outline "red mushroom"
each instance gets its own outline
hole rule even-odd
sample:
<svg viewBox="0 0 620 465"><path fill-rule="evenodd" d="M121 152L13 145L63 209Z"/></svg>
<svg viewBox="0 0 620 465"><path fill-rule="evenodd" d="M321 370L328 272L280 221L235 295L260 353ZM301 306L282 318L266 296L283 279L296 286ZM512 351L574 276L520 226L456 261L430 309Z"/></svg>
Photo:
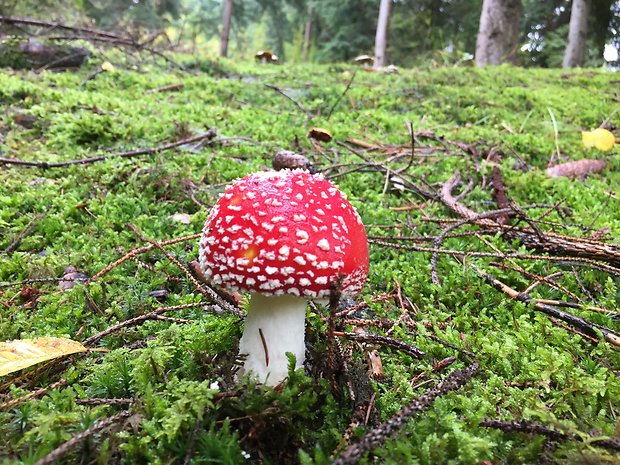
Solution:
<svg viewBox="0 0 620 465"><path fill-rule="evenodd" d="M214 283L232 290L246 290L251 292L250 304L240 345L240 354L247 354L242 372L249 373L259 382L275 386L287 376L288 368L287 351L295 356L297 368L303 365L305 357L304 339L306 299L328 298L331 284L340 277L342 294L354 294L362 289L368 274L368 248L365 230L358 214L342 192L320 174L311 174L303 170L282 170L275 172L257 172L235 181L227 188L208 216L200 243L200 265L206 277Z"/></svg>

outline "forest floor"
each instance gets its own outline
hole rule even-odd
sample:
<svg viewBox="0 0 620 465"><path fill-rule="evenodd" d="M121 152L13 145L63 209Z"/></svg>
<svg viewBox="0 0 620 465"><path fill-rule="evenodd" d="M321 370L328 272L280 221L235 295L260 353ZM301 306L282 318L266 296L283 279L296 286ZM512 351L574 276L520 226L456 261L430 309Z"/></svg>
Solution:
<svg viewBox="0 0 620 465"><path fill-rule="evenodd" d="M98 463L198 464L203 463L304 463L469 464L620 463L620 308L620 160L617 147L606 152L584 147L581 132L603 125L613 131L619 118L618 75L598 70L525 70L508 67L403 69L397 74L370 72L346 65L288 67L186 59L184 72L154 63L97 71L97 62L77 72L0 72L0 341L51 336L69 337L94 350L53 360L0 378L0 461L7 464ZM346 193L365 223L371 248L370 276L362 295L335 308L315 303L308 308L306 368L290 372L288 381L276 391L234 378L244 302L234 312L191 276L191 265L198 255L198 236L210 209L228 182L253 171L271 169L272 157L279 149L299 152ZM605 169L571 178L548 176L548 166L583 159L605 160ZM308 138L313 126L330 132L331 141Z"/></svg>

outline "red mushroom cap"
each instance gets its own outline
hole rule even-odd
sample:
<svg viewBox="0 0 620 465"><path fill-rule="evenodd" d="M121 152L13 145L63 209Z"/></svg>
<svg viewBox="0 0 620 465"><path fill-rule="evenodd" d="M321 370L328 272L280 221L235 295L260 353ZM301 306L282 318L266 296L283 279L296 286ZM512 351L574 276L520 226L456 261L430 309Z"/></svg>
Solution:
<svg viewBox="0 0 620 465"><path fill-rule="evenodd" d="M362 289L368 274L368 247L365 229L357 212L342 192L320 174L312 174L302 170L282 170L275 172L257 172L235 181L227 188L211 211L205 224L200 244L200 264L205 276L214 283L234 290L243 289L268 295L290 294L312 298L323 298L329 296L331 283L342 275L341 291L345 294L353 294Z"/></svg>

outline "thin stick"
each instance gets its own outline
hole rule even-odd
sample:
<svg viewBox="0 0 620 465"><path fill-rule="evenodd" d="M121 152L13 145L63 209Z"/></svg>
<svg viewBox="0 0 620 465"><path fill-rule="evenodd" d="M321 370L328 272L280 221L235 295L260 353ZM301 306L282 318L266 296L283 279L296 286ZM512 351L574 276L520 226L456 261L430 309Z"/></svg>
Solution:
<svg viewBox="0 0 620 465"><path fill-rule="evenodd" d="M353 74L346 87L342 94L339 97L332 106L329 111L326 117L326 120L329 120L333 112L340 102L344 97L349 90L356 76L357 72L357 69Z"/></svg>
<svg viewBox="0 0 620 465"><path fill-rule="evenodd" d="M532 254L508 253L498 253L448 249L438 249L413 245L398 244L390 242L369 239L368 243L404 250L410 250L420 252L428 252L455 256L460 257L481 257L504 258L514 258L532 260L543 260L553 262L577 264L585 263L592 267L620 277L620 268L608 265L591 259L578 257L560 257Z"/></svg>
<svg viewBox="0 0 620 465"><path fill-rule="evenodd" d="M309 119L314 117L314 115L310 112L298 101L289 95L279 88L273 85L269 84L264 84L264 86L277 92L285 97L295 104Z"/></svg>
<svg viewBox="0 0 620 465"><path fill-rule="evenodd" d="M360 342L378 344L384 346L390 347L405 353L416 359L422 359L426 354L421 350L411 345L399 340L385 336L365 333L363 334L335 331L333 335Z"/></svg>
<svg viewBox="0 0 620 465"><path fill-rule="evenodd" d="M609 343L616 347L620 347L620 335L602 326L593 323L547 304L538 301L527 294L521 293L511 288L496 278L484 272L473 264L468 264L479 276L484 278L487 282L513 299L527 304L533 303L535 309L549 316L561 320L591 337L597 338L600 332Z"/></svg>
<svg viewBox="0 0 620 465"><path fill-rule="evenodd" d="M19 246L25 237L29 235L35 227L38 222L47 216L50 210L50 207L48 207L45 212L39 213L34 216L23 231L19 233L17 237L3 250L3 253L10 254L16 250Z"/></svg>
<svg viewBox="0 0 620 465"><path fill-rule="evenodd" d="M140 239L150 243L160 250L166 257L182 271L195 287L197 291L219 305L225 310L239 317L244 316L243 312L220 297L210 286L201 284L197 280L187 268L173 256L160 244L157 241L147 238L141 234L133 224L129 223L127 225Z"/></svg>
<svg viewBox="0 0 620 465"><path fill-rule="evenodd" d="M429 408L435 399L448 393L459 389L476 374L479 368L478 363L473 363L464 369L455 371L447 375L435 388L431 389L413 400L405 407L387 421L362 436L353 444L340 453L332 463L332 465L352 465L357 464L364 454L379 446L383 443L395 432L403 426L413 417Z"/></svg>
<svg viewBox="0 0 620 465"><path fill-rule="evenodd" d="M25 401L45 394L51 390L66 385L67 381L66 379L62 379L53 383L48 386L37 389L33 391L18 398L15 398L0 404L0 411L8 409Z"/></svg>
<svg viewBox="0 0 620 465"><path fill-rule="evenodd" d="M489 419L483 419L479 425L485 427L499 429L507 433L518 432L541 435L557 441L575 440L611 450L620 451L620 440L616 438L599 438L589 435L587 439L580 435L576 434L562 432L552 427L539 423L528 420L521 420L505 421Z"/></svg>
<svg viewBox="0 0 620 465"><path fill-rule="evenodd" d="M166 144L161 146L124 152L119 153L72 160L61 162L27 161L4 157L0 157L0 165L3 164L30 167L35 167L44 169L57 168L73 165L78 165L91 164L97 162L115 158L130 158L145 155L149 155L158 154L162 152L176 148L180 146L202 141L206 139L211 140L215 138L216 134L215 129L211 128L205 133L195 136Z"/></svg>
<svg viewBox="0 0 620 465"><path fill-rule="evenodd" d="M120 322L90 337L83 341L83 346L91 346L103 338L123 328L140 324L148 320L158 319L161 314L169 312L199 307L202 306L206 306L204 302L196 302L198 303L193 303L177 305L175 306L161 307L151 312L126 320Z"/></svg>
<svg viewBox="0 0 620 465"><path fill-rule="evenodd" d="M124 411L117 414L99 421L85 431L77 434L40 459L35 462L34 465L52 465L58 463L61 458L68 453L78 444L88 437L101 431L106 428L127 418L132 414L128 411Z"/></svg>
<svg viewBox="0 0 620 465"><path fill-rule="evenodd" d="M140 247L132 250L114 262L105 267L88 280L87 284L95 281L111 271L114 268L128 260L132 259L138 255L147 252L157 247L153 244ZM170 239L159 243L161 246L165 246L187 241L199 239L203 234L199 233L193 235Z"/></svg>
<svg viewBox="0 0 620 465"><path fill-rule="evenodd" d="M265 366L268 367L269 365L269 355L268 348L264 334L262 328L258 329L265 356Z"/></svg>

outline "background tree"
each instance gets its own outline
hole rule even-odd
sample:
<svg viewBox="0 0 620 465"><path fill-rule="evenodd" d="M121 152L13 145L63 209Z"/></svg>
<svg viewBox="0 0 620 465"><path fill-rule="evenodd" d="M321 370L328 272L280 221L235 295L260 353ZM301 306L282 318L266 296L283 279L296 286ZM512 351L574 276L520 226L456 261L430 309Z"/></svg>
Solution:
<svg viewBox="0 0 620 465"><path fill-rule="evenodd" d="M567 43L563 60L563 68L569 68L583 66L585 61L586 49L586 44L588 29L588 15L590 7L589 0L573 0L572 3Z"/></svg>
<svg viewBox="0 0 620 465"><path fill-rule="evenodd" d="M304 27L304 32L302 48L302 59L305 63L309 60L311 44L312 44L313 23L314 17L314 5L310 1L307 7L307 16L306 21Z"/></svg>
<svg viewBox="0 0 620 465"><path fill-rule="evenodd" d="M402 0L392 4L392 10L390 16L388 47L388 54L390 61L402 66L414 66L423 63L427 63L431 60L437 63L454 63L474 53L476 37L478 30L482 0Z"/></svg>
<svg viewBox="0 0 620 465"><path fill-rule="evenodd" d="M376 0L322 0L316 11L316 41L319 46L317 53L318 61L346 61L362 53L371 53L374 42L374 34L376 26L376 17L374 13L376 9Z"/></svg>
<svg viewBox="0 0 620 465"><path fill-rule="evenodd" d="M380 68L386 66L386 51L387 47L388 25L390 13L390 9L392 0L381 0L376 30L375 41L374 66L376 68Z"/></svg>
<svg viewBox="0 0 620 465"><path fill-rule="evenodd" d="M228 54L228 47L230 31L232 17L233 5L233 0L224 0L223 10L222 17L222 27L220 39L220 56L225 58Z"/></svg>
<svg viewBox="0 0 620 465"><path fill-rule="evenodd" d="M484 0L481 13L479 30L476 43L475 62L477 66L496 65L506 62L514 63L516 59L516 52L519 47L520 27L523 8L520 0Z"/></svg>

